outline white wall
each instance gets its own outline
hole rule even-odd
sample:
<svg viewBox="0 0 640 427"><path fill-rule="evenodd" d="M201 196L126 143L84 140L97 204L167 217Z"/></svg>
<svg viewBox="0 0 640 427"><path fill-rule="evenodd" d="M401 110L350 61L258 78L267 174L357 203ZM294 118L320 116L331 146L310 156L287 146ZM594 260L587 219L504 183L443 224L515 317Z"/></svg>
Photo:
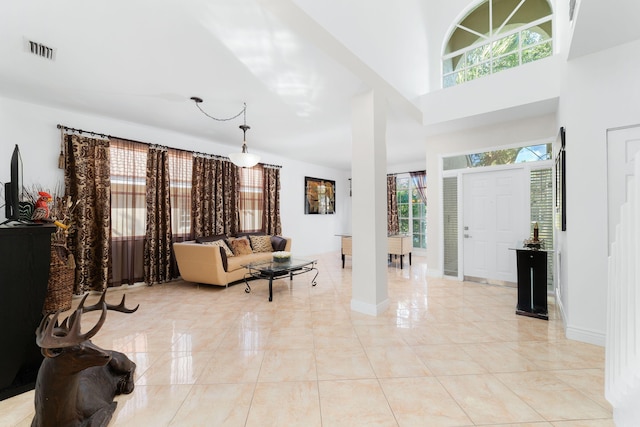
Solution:
<svg viewBox="0 0 640 427"><path fill-rule="evenodd" d="M25 188L30 188L34 185L41 185L47 188L54 188L56 183L63 183L63 172L57 168L60 146L60 130L56 129L57 124L144 142L213 154L224 155L238 148L170 131L102 117L37 105L0 97L0 183L10 180L9 160L15 144L19 145L24 167L23 171ZM261 162L281 165L281 214L283 234L293 238L292 250L296 255L305 256L339 250L339 238L333 236L346 228L350 218L347 172L300 162L255 151L262 156ZM305 176L336 180L336 215L304 215L304 180ZM0 220L4 220L4 209L0 209ZM5 201L2 195L0 205ZM0 193L4 194L3 186Z"/></svg>
<svg viewBox="0 0 640 427"><path fill-rule="evenodd" d="M568 337L603 345L606 327L607 273L607 158L606 135L607 129L640 123L639 107L640 91L638 72L640 65L640 40L568 62L559 107L559 126L565 126L567 134L566 152L567 156L567 229L562 249L565 262L562 279L566 290L565 314Z"/></svg>

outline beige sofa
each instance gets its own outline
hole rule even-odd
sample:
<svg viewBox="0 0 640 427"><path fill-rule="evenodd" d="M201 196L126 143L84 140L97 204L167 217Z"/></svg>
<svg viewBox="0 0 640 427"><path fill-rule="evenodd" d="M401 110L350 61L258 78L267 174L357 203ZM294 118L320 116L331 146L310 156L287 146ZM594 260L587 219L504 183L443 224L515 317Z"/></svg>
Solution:
<svg viewBox="0 0 640 427"><path fill-rule="evenodd" d="M186 281L222 286L226 286L233 282L243 280L248 270L242 266L253 262L272 260L272 252L255 252L244 255L226 256L223 249L214 245L199 243L195 240L172 244L182 279ZM272 243L276 242L276 250L291 251L291 238L272 236ZM283 248L283 241L278 239L284 239L286 243Z"/></svg>

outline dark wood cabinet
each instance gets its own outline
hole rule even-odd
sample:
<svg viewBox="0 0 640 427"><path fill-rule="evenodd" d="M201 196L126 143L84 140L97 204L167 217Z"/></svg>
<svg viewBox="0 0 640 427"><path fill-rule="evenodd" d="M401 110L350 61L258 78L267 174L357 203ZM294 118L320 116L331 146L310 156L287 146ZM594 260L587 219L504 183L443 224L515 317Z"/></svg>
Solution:
<svg viewBox="0 0 640 427"><path fill-rule="evenodd" d="M547 252L543 250L521 249L517 249L518 300L516 314L539 318L548 320L547 295Z"/></svg>
<svg viewBox="0 0 640 427"><path fill-rule="evenodd" d="M35 331L42 318L42 310L47 291L50 259L51 235L55 230L55 225L15 225L11 224L0 226L0 325L2 325L3 343L0 353L0 400L4 399L34 388L36 376L42 360L40 350L35 341Z"/></svg>

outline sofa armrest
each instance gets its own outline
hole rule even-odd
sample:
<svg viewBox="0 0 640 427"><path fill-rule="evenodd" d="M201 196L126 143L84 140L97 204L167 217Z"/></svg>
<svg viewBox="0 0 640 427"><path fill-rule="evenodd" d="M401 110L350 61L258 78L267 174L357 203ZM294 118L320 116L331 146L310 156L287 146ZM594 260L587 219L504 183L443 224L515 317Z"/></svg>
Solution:
<svg viewBox="0 0 640 427"><path fill-rule="evenodd" d="M292 238L288 237L276 236L271 236L271 243L274 251L284 251L291 252Z"/></svg>
<svg viewBox="0 0 640 427"><path fill-rule="evenodd" d="M227 285L227 280L219 247L212 245L205 245L189 241L191 242L182 242L173 244L174 251L180 272L180 274L184 280L197 283L203 283L221 285Z"/></svg>

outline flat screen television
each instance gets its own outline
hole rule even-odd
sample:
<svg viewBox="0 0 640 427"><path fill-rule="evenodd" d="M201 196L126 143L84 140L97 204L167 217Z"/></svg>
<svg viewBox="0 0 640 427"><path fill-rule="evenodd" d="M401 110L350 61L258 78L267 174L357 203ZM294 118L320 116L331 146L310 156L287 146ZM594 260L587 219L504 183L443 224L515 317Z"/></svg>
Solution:
<svg viewBox="0 0 640 427"><path fill-rule="evenodd" d="M19 220L19 211L20 193L22 190L22 161L18 145L16 144L11 158L10 169L10 182L5 183L5 215L6 219L5 223Z"/></svg>

